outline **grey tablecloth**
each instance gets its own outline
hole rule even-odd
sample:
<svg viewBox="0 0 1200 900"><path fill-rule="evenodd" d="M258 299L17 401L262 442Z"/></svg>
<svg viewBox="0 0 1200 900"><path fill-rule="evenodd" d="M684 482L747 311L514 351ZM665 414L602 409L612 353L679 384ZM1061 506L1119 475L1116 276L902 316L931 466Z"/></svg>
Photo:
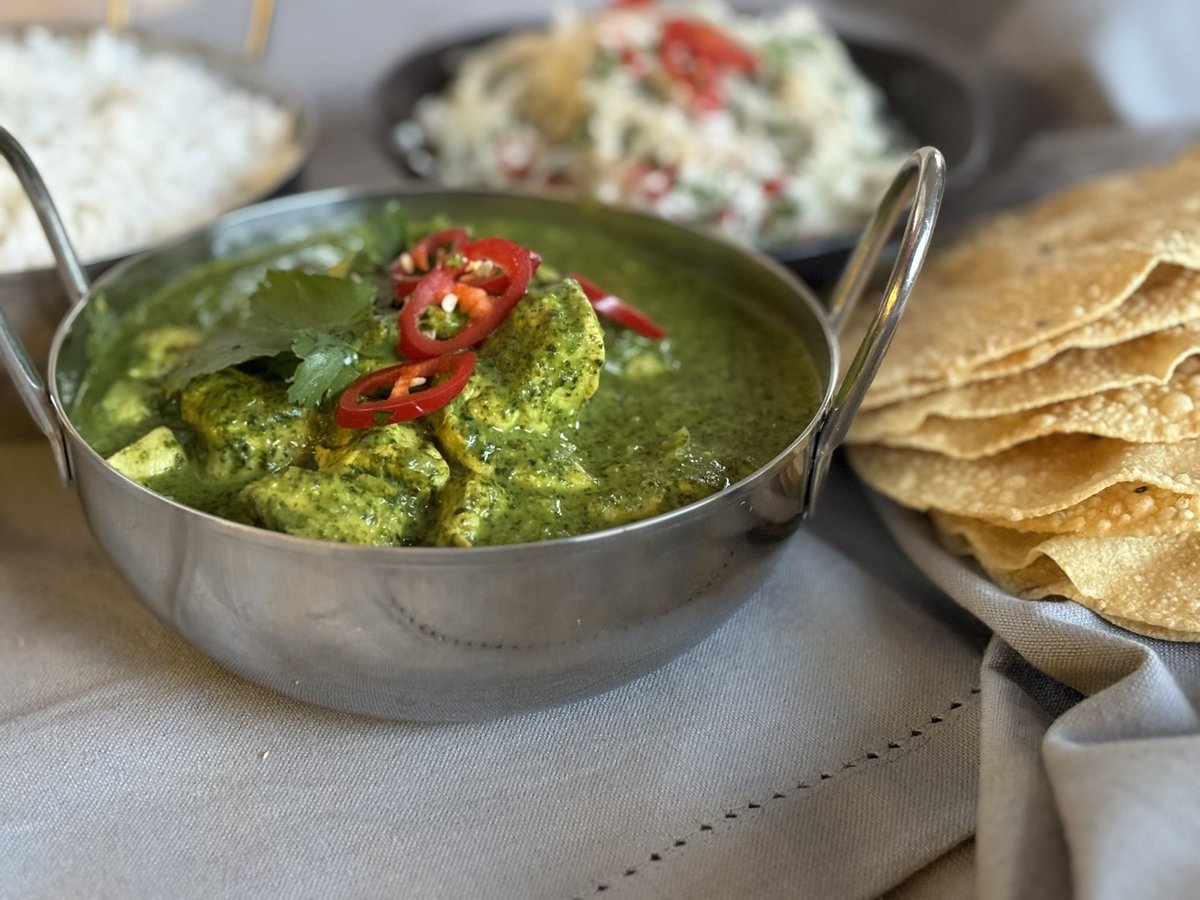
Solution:
<svg viewBox="0 0 1200 900"><path fill-rule="evenodd" d="M657 674L593 701L495 722L461 725L387 723L337 714L289 701L228 675L159 625L136 601L90 536L71 494L58 486L45 445L25 440L0 444L0 872L0 897L246 896L561 897L710 897L875 896L970 838L974 830L980 657L985 637L900 557L847 479L827 501L859 524L846 534L801 532L782 550L768 585L709 641Z"/></svg>
<svg viewBox="0 0 1200 900"><path fill-rule="evenodd" d="M937 897L1194 896L1197 888L1200 647L1168 645L1122 633L1072 604L1024 603L996 591L971 564L942 553L923 518L866 499L846 471L836 469L818 519L780 549L768 585L713 637L657 674L586 703L490 723L446 726L378 722L290 702L229 675L172 635L144 611L90 536L71 492L58 485L46 447L0 379L0 898L209 896L590 897ZM1128 5L1111 0L1054 4L1009 0L953 6L916 0L887 4L1002 71L997 84L1038 82L1070 133L1042 138L980 195L983 204L1045 189L1074 174L1160 153L1181 139L1177 120L1200 117L1189 71L1197 21L1187 0ZM361 125L364 85L402 48L464 24L433 4L357 2L284 11L271 56L276 69L313 87L328 124L309 178L312 186L374 180L390 174ZM1124 132L1079 129L1114 122L1168 129L1131 143ZM179 19L186 31L228 43L195 7ZM1016 88L998 95L1002 114L1025 109ZM876 12L865 0L840 10Z"/></svg>

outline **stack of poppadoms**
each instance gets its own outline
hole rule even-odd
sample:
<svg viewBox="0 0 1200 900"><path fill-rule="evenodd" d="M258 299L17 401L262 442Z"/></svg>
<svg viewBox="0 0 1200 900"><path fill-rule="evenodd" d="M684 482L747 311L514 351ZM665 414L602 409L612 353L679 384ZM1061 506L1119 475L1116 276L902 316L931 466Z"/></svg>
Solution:
<svg viewBox="0 0 1200 900"><path fill-rule="evenodd" d="M1129 630L1176 640L1200 640L1200 155L1198 148L1167 166L1137 170L1074 187L1061 194L983 221L931 254L883 365L850 432L850 461L865 482L903 505L930 512L948 548L976 557L995 583L1030 600L1066 596Z"/></svg>

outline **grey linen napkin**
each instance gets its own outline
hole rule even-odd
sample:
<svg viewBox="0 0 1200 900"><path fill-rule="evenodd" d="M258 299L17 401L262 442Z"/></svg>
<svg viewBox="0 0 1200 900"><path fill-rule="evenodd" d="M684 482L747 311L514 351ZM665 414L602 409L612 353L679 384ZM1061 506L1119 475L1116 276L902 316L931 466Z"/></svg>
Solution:
<svg viewBox="0 0 1200 900"><path fill-rule="evenodd" d="M1200 715L1200 646L1147 639L1121 630L1075 603L1023 601L993 586L972 561L949 556L940 545L927 518L879 500L882 517L903 548L925 573L995 632L983 658L980 746L980 790L976 856L979 897L993 898L1081 897L1195 897L1200 869Z"/></svg>

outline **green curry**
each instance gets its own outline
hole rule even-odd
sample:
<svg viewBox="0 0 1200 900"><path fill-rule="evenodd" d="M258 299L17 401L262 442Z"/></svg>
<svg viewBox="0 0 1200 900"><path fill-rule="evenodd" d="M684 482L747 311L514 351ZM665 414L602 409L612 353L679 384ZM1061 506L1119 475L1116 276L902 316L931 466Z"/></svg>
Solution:
<svg viewBox="0 0 1200 900"><path fill-rule="evenodd" d="M586 242L566 229L485 218L464 223L476 235L500 235L537 250L544 260L527 293L475 350L478 361L463 391L448 406L409 421L348 430L335 424L332 413L346 385L365 373L398 363L388 265L402 249L440 223L408 223L392 208L349 229L208 262L142 299L120 317L107 315L102 297L95 304L91 364L73 399L73 418L85 439L117 469L168 497L233 520L306 537L365 544L459 546L525 542L576 535L639 520L703 498L748 475L785 447L811 418L818 398L818 378L802 343L778 323L755 314L712 278L612 234L588 232ZM668 336L656 341L600 318L569 272L585 273L647 312L665 327ZM429 328L454 330L453 314Z"/></svg>

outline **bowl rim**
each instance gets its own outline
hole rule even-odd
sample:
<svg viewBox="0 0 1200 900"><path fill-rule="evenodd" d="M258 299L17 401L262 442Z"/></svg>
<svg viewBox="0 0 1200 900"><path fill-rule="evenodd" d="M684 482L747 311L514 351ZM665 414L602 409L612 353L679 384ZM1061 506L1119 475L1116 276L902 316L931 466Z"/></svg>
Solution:
<svg viewBox="0 0 1200 900"><path fill-rule="evenodd" d="M383 562L400 560L450 562L468 558L482 561L497 554L536 555L554 553L600 541L617 541L648 529L667 527L707 514L708 509L748 493L773 473L778 474L799 454L810 449L833 404L840 378L840 346L822 303L802 279L772 257L722 236L617 204L594 204L596 208L690 234L694 239L721 244L728 250L741 254L791 290L818 327L829 359L825 388L803 426L787 445L745 477L701 499L650 517L609 528L545 540L466 547L384 546L343 543L289 534L233 521L195 508L158 493L114 469L80 434L66 411L59 372L63 344L94 299L131 268L188 241L205 238L215 243L222 230L244 226L292 211L312 210L365 201L403 200L405 194L516 197L561 208L579 204L577 200L529 191L465 190L418 184L391 184L329 188L278 197L232 210L213 221L152 249L123 259L101 274L91 284L85 296L69 310L57 325L48 356L47 380L52 406L73 453L82 449L91 462L147 500L160 501L199 518L211 526L262 545L373 559Z"/></svg>

